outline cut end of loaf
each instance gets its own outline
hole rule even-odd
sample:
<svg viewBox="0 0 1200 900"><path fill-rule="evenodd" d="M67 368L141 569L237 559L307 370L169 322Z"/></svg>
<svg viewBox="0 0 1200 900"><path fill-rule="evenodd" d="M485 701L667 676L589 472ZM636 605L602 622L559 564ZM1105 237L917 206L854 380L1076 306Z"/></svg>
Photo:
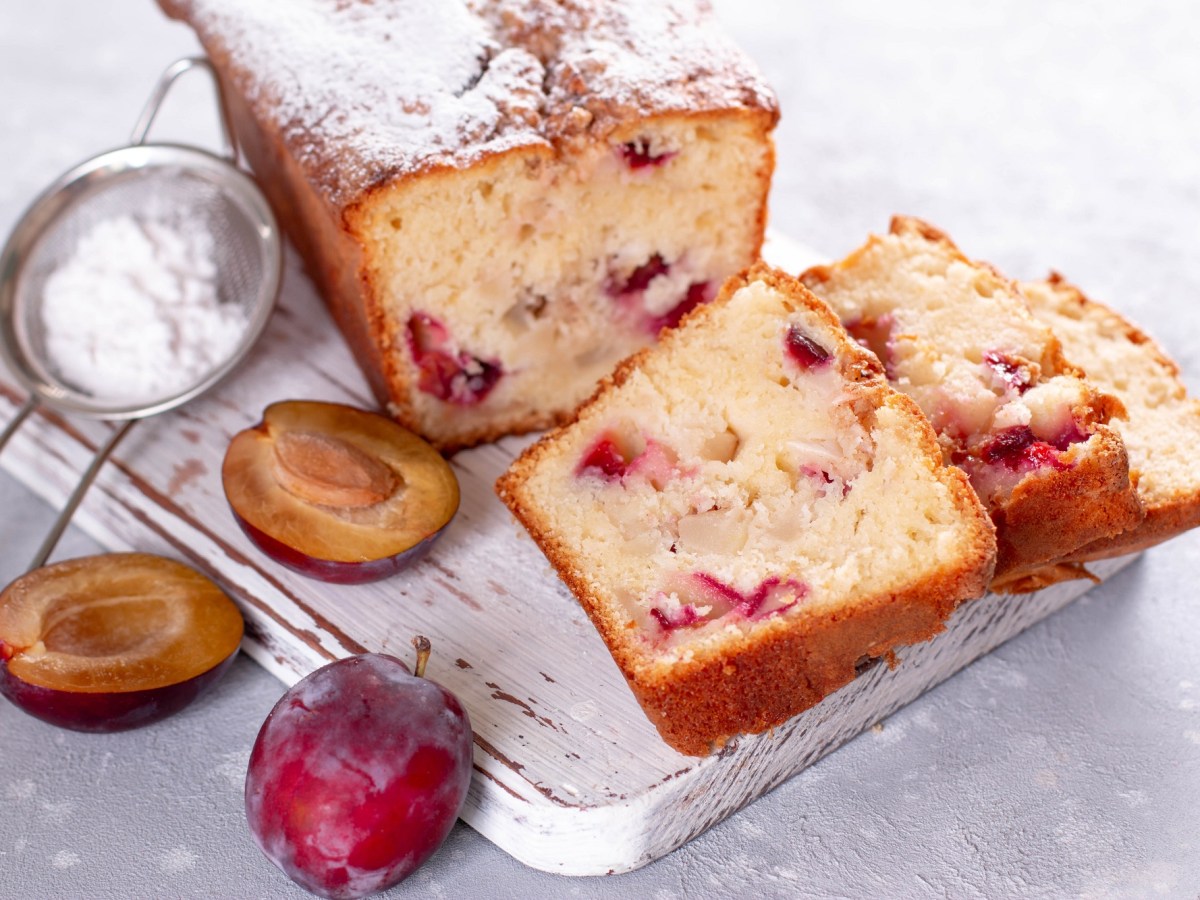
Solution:
<svg viewBox="0 0 1200 900"><path fill-rule="evenodd" d="M565 157L539 150L510 153L467 171L442 173L379 191L353 223L360 242L368 249L365 264L389 350L385 359L394 413L440 447L460 446L549 425L567 416L623 357L654 342L661 329L675 326L687 312L713 298L723 280L755 258L762 241L765 195L772 167L771 144L759 115L679 116L649 121Z"/></svg>

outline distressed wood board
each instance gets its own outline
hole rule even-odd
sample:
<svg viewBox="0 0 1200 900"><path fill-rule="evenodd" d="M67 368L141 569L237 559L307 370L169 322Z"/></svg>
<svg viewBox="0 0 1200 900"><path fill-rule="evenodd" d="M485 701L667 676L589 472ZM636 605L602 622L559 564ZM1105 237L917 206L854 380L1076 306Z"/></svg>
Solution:
<svg viewBox="0 0 1200 900"><path fill-rule="evenodd" d="M246 651L287 684L331 659L368 650L411 657L410 636L425 633L435 646L429 674L459 695L470 713L475 733L474 776L462 818L522 863L571 876L635 870L680 846L1003 642L1083 594L1089 582L1066 583L1023 598L988 596L962 606L936 640L901 651L899 667L876 666L817 706L768 734L735 740L718 755L699 759L679 755L662 743L634 700L596 631L541 554L492 493L492 483L532 438L514 438L459 454L452 460L464 495L459 514L428 557L408 573L371 585L344 587L317 583L275 565L249 544L230 516L220 487L219 466L231 435L254 422L268 402L291 398L324 399L374 407L364 382L295 258L290 254L279 307L259 346L235 376L204 399L136 426L119 446L77 514L75 521L107 548L155 551L185 560L218 580L239 603L247 618ZM5 468L52 503L60 505L110 425L43 413L33 415L0 458ZM775 234L763 252L769 261L795 272L821 259L818 254ZM24 398L10 375L0 369L0 417L6 422ZM1128 557L1097 564L1096 573L1105 578L1132 560Z"/></svg>

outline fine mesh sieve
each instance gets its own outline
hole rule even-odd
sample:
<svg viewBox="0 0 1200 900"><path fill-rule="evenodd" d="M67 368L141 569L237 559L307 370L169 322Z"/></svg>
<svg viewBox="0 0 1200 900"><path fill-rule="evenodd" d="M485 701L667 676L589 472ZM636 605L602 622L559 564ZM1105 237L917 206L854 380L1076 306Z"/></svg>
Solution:
<svg viewBox="0 0 1200 900"><path fill-rule="evenodd" d="M38 404L57 411L122 422L96 454L31 567L45 562L100 465L134 420L168 410L202 394L228 375L249 351L266 325L280 284L282 260L281 241L272 212L254 181L236 167L236 150L219 84L207 59L183 59L166 69L134 129L130 146L104 153L77 165L50 185L22 216L0 255L0 349L9 368L30 392L29 399L0 435L0 449ZM82 237L103 221L145 212L154 209L154 220L168 227L205 230L212 238L218 302L240 305L247 325L237 345L208 371L166 395L135 400L98 395L56 373L47 349L41 309L47 279L71 258ZM227 156L222 157L193 146L144 142L162 101L177 77L194 68L207 69L216 86Z"/></svg>

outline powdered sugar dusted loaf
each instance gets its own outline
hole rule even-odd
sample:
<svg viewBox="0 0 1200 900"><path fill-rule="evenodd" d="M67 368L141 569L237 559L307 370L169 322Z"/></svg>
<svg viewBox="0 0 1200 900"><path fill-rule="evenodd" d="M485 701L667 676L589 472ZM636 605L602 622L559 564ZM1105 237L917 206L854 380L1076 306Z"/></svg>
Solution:
<svg viewBox="0 0 1200 900"><path fill-rule="evenodd" d="M380 397L399 418L446 449L548 424L570 411L617 361L713 295L723 279L755 258L761 242L773 155L769 133L777 117L775 100L750 63L717 29L703 0L389 0L161 0L166 11L192 24L221 74L242 145Z"/></svg>
<svg viewBox="0 0 1200 900"><path fill-rule="evenodd" d="M981 595L992 571L995 549L992 526L962 471L943 465L933 431L914 403L888 386L878 361L851 341L832 313L794 280L761 265L729 282L716 302L695 312L656 346L623 363L570 423L531 447L500 480L496 489L582 602L650 718L668 743L685 753L704 754L733 735L776 726L850 681L868 661L934 635L960 600Z"/></svg>

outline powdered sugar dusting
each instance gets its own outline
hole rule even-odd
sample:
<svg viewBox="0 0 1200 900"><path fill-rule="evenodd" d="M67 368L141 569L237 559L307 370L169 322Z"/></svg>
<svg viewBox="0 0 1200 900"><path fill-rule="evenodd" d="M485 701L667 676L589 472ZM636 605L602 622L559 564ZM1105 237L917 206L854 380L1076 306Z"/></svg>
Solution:
<svg viewBox="0 0 1200 900"><path fill-rule="evenodd" d="M234 82L331 201L340 205L387 178L440 166L466 166L488 155L523 146L555 146L584 136L602 138L621 123L661 112L740 108L775 110L774 98L747 59L719 32L702 0L645 3L640 0L377 0L161 0L170 12L190 20L218 64L229 63Z"/></svg>
<svg viewBox="0 0 1200 900"><path fill-rule="evenodd" d="M198 382L235 351L248 324L245 312L239 305L219 302L214 244L210 234L194 223L171 223L160 218L123 215L99 221L81 237L72 254L46 280L41 311L47 350L53 370L70 385L107 400L159 401Z"/></svg>
<svg viewBox="0 0 1200 900"><path fill-rule="evenodd" d="M36 783L29 779L22 779L24 780L11 782L6 786L5 795L9 800L27 800L33 797L37 791L37 787Z"/></svg>
<svg viewBox="0 0 1200 900"><path fill-rule="evenodd" d="M241 789L244 784L251 751L247 749L223 754L221 761L213 770L213 774L227 782L229 787L233 789Z"/></svg>
<svg viewBox="0 0 1200 900"><path fill-rule="evenodd" d="M392 168L449 161L464 139L496 148L538 138L529 128L510 127L503 119L495 96L536 89L542 75L533 59L504 60L496 73L484 72L486 63L501 52L480 21L462 3L440 0L368 3L313 0L200 0L193 5L202 34L219 35L235 66L246 75L238 83L252 104L267 112L301 163L316 170L339 196ZM328 156L337 147L337 166Z"/></svg>
<svg viewBox="0 0 1200 900"><path fill-rule="evenodd" d="M54 854L51 860L52 864L55 868L64 869L71 868L79 864L81 860L78 854L72 851L66 850L60 850Z"/></svg>
<svg viewBox="0 0 1200 900"><path fill-rule="evenodd" d="M187 847L177 846L160 854L158 858L158 865L163 872L169 875L177 875L194 870L199 859L198 855Z"/></svg>

